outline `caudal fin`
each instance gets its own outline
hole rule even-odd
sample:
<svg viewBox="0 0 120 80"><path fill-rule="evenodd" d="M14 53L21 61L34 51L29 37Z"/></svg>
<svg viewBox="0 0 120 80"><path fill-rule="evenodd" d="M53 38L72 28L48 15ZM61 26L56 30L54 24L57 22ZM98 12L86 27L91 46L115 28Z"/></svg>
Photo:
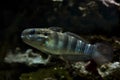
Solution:
<svg viewBox="0 0 120 80"><path fill-rule="evenodd" d="M113 56L113 50L111 46L103 43L97 43L93 46L95 46L94 52L92 57L93 57L94 60L97 64L101 65L105 63L107 63L111 61Z"/></svg>

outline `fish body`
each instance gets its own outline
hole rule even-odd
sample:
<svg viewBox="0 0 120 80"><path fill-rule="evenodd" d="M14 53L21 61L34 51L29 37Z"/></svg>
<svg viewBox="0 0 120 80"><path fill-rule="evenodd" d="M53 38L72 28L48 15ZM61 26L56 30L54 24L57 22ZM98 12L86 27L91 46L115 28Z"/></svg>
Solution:
<svg viewBox="0 0 120 80"><path fill-rule="evenodd" d="M33 28L29 29L25 29L22 33L21 38L22 38L24 42L33 47L36 48L41 51L47 54L57 55L60 56L64 56L62 57L70 61L78 61L82 60L83 61L91 59L94 59L98 64L102 64L110 61L112 57L112 51L111 47L110 47L107 45L101 43L91 44L79 36L73 33L67 32L61 32L61 30L57 28Z"/></svg>

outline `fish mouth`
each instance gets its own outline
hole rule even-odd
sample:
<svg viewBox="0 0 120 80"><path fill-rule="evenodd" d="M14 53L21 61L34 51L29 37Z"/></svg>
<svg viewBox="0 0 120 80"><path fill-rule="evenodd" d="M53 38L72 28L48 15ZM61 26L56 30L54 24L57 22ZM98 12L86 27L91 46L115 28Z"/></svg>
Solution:
<svg viewBox="0 0 120 80"><path fill-rule="evenodd" d="M22 31L21 36L22 39L25 39L27 35L27 30L25 29L26 30Z"/></svg>
<svg viewBox="0 0 120 80"><path fill-rule="evenodd" d="M33 36L35 32L35 30L33 29L27 29L23 30L23 32L21 33L21 37L24 41L26 39L30 40Z"/></svg>
<svg viewBox="0 0 120 80"><path fill-rule="evenodd" d="M25 40L30 40L31 39L30 36L32 35L23 35L22 33L21 37L23 40L27 39Z"/></svg>
<svg viewBox="0 0 120 80"><path fill-rule="evenodd" d="M23 39L27 38L25 36L25 35L22 34L21 37Z"/></svg>
<svg viewBox="0 0 120 80"><path fill-rule="evenodd" d="M22 33L21 38L23 41L24 43L25 41L25 43L30 41L30 39L27 35L23 35Z"/></svg>
<svg viewBox="0 0 120 80"><path fill-rule="evenodd" d="M21 35L21 39L25 42L27 41L31 41L32 39L32 35L28 34L27 34L23 31Z"/></svg>

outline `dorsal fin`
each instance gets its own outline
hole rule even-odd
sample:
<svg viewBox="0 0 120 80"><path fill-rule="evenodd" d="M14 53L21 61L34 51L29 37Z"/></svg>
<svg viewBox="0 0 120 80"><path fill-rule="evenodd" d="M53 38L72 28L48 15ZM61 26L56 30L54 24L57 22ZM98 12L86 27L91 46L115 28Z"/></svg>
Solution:
<svg viewBox="0 0 120 80"><path fill-rule="evenodd" d="M60 27L49 27L48 29L58 32L62 32L64 30Z"/></svg>
<svg viewBox="0 0 120 80"><path fill-rule="evenodd" d="M76 34L69 32L65 32L65 34L72 36L76 38L85 42L86 43L90 43L84 39Z"/></svg>

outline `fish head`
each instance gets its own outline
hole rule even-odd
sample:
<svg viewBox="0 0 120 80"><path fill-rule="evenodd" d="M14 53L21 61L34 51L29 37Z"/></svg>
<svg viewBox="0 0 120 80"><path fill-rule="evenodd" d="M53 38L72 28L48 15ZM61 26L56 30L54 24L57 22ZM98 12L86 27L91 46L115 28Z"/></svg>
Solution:
<svg viewBox="0 0 120 80"><path fill-rule="evenodd" d="M37 49L43 51L47 51L44 49L48 49L46 48L46 44L50 39L50 34L51 36L54 31L47 28L29 28L31 29L26 29L22 32L21 37L24 42L29 45Z"/></svg>

